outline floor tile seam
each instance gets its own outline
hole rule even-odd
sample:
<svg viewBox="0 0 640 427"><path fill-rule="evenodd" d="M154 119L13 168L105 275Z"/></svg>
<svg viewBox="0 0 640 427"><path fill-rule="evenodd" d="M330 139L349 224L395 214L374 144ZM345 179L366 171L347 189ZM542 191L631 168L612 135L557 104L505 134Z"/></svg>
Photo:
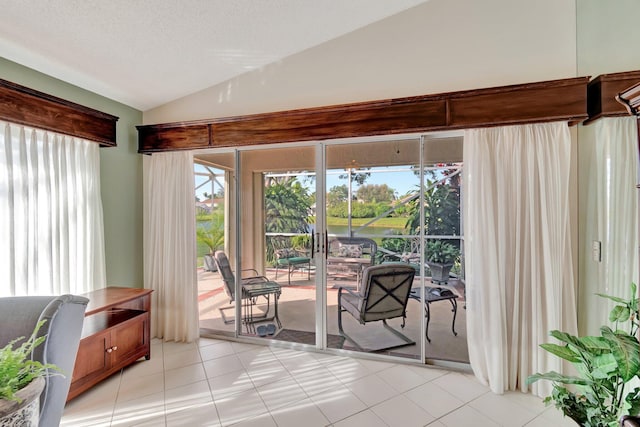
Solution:
<svg viewBox="0 0 640 427"><path fill-rule="evenodd" d="M223 423L220 416L217 406L214 398L214 403L218 415L218 419L220 423L223 427L230 426L256 418L257 418L267 413L271 418L273 422L277 425L277 424L266 403L262 396L255 385L253 383L253 389L245 390L241 392L253 391L258 397L262 403L265 409L265 411L258 414L252 417L248 418L244 418L235 422L228 424Z"/></svg>
<svg viewBox="0 0 640 427"><path fill-rule="evenodd" d="M249 366L245 366L247 365L240 359L240 361L244 368L248 371L252 366L251 365L255 365L252 367L257 368L261 365L271 364L269 363L277 362L283 369L287 369L284 366L277 358L274 358L267 361L265 361L258 363L253 364L253 363Z"/></svg>
<svg viewBox="0 0 640 427"><path fill-rule="evenodd" d="M296 400L296 403L302 400L307 399L311 397L304 388L295 378L292 374L290 378L291 378L297 386L301 389L305 396L298 400ZM265 386L273 384L275 382L282 380L282 378L278 378L280 379L277 379L273 382L266 383L259 386L256 386L254 382L253 384L255 392L256 391L263 401L266 407L267 406L263 399L259 389ZM269 409L268 406L267 409Z"/></svg>
<svg viewBox="0 0 640 427"><path fill-rule="evenodd" d="M209 362L227 357L233 356L238 357L237 354L233 353L229 353L231 354L223 354L218 356L206 358L201 355L203 354L200 354L200 358L203 364L204 363Z"/></svg>
<svg viewBox="0 0 640 427"><path fill-rule="evenodd" d="M480 395L464 403L464 406L470 408L475 411L479 413L483 416L487 418L498 425L502 425L499 420L497 420L490 416L480 411L476 408L472 406L471 407L471 403L478 401L479 399L488 394L493 392L490 390L486 391ZM459 409L461 408L456 408Z"/></svg>
<svg viewBox="0 0 640 427"><path fill-rule="evenodd" d="M418 406L419 407L433 418L433 419L428 425L440 420L468 405L466 403L462 403L462 405L456 407L439 416L436 416L420 405L411 399L407 396L407 399L411 400L411 402ZM492 419L491 421L496 421Z"/></svg>
<svg viewBox="0 0 640 427"><path fill-rule="evenodd" d="M398 393L400 393L404 395L417 389L433 382L433 379L425 382L409 389L404 391L398 391ZM431 384L437 387L444 392L453 397L461 401L465 405L469 403L470 402L465 402L459 399L452 393L448 390L435 383ZM440 378L442 377L437 377Z"/></svg>
<svg viewBox="0 0 640 427"><path fill-rule="evenodd" d="M124 400L119 400L117 396L115 400L116 405L118 403L130 402L130 401L150 396L150 395L162 392L165 393L164 385L161 391L159 390L146 393L142 394L135 394L132 398L128 398Z"/></svg>
<svg viewBox="0 0 640 427"><path fill-rule="evenodd" d="M347 390L365 407L361 411L355 412L359 413L367 409L369 409L369 405L368 405L364 402L354 393L347 387ZM325 416L327 420L330 420L329 416L322 411L322 408L319 407L317 403L313 400L313 396L309 396L309 398L318 408ZM331 423L335 423L343 420L350 417L350 416L355 415L355 413L348 416L336 421L332 421ZM318 395L313 395L316 396Z"/></svg>
<svg viewBox="0 0 640 427"><path fill-rule="evenodd" d="M207 370L205 367L205 376L209 379L215 379L215 378L239 372L242 372L249 376L249 374L243 366L242 368L224 372L225 373L218 374L211 376L207 375Z"/></svg>
<svg viewBox="0 0 640 427"><path fill-rule="evenodd" d="M163 417L165 421L164 425L166 426L166 417L167 413L166 404L166 394L163 389L162 408L163 406ZM121 424L119 423L114 425L115 419L115 411L114 414L114 418L112 418L110 425L113 426L118 426ZM145 397L150 395L146 394L148 395L146 395L140 397ZM138 396L135 397L138 398Z"/></svg>
<svg viewBox="0 0 640 427"><path fill-rule="evenodd" d="M347 382L336 375L334 374L338 380L339 381L344 385L348 387L349 385L362 379L376 375L378 373L372 372L370 372L365 375L360 376L352 379ZM379 379L383 380L382 378L378 377Z"/></svg>
<svg viewBox="0 0 640 427"><path fill-rule="evenodd" d="M477 407L471 406L471 403L477 400L478 399L475 399L465 404L465 406L467 406L473 409L489 419L499 425L502 425L500 421L496 419L490 414L480 411ZM521 425L523 426L529 423L535 419L539 414L537 415L536 415L532 418L527 420L522 424ZM523 406L519 405L517 405L521 408Z"/></svg>
<svg viewBox="0 0 640 427"><path fill-rule="evenodd" d="M200 356L200 360L195 362L191 362L178 365L180 366L168 368L166 364L166 360L163 360L163 364L164 372L174 371L175 370L185 368L185 367L195 365L199 363L199 364L203 364L204 363L201 357Z"/></svg>
<svg viewBox="0 0 640 427"><path fill-rule="evenodd" d="M152 372L144 373L141 374L136 372L131 371L123 374L123 380L127 380L130 378L125 378L125 376L127 377L134 376L137 378L142 378L149 377L155 375L163 374L164 376L164 369L161 370L159 368L156 372Z"/></svg>
<svg viewBox="0 0 640 427"><path fill-rule="evenodd" d="M253 372L253 377L251 373L247 372L249 378L252 383L254 388L263 387L261 386L268 385L288 378L284 376L277 377L273 377L268 379L264 382L262 382L266 380L260 378L261 373L257 372ZM289 375L289 378L293 378L293 376L285 370L286 374ZM261 383L258 386L257 382Z"/></svg>
<svg viewBox="0 0 640 427"><path fill-rule="evenodd" d="M112 403L111 414L109 418L109 426L111 426L113 422L113 417L114 419L116 405L118 400L118 396L120 393L120 389L122 385L122 381L124 374L124 368L121 368L118 372L119 377L118 382L117 392L115 394L115 398L114 398Z"/></svg>
<svg viewBox="0 0 640 427"><path fill-rule="evenodd" d="M541 413L537 415L537 416L523 424L523 427L525 427L529 425L535 421L537 419L542 417L543 415L543 413ZM551 422L548 420L543 420L545 423L546 424L548 425Z"/></svg>
<svg viewBox="0 0 640 427"><path fill-rule="evenodd" d="M366 411L369 411L386 426L390 427L390 425L383 420L376 412L372 410L372 407L367 406L366 408L353 414L336 421L331 423L331 426L333 426L337 423L341 422L350 418Z"/></svg>
<svg viewBox="0 0 640 427"><path fill-rule="evenodd" d="M318 369L319 368L323 366L317 366L300 369L297 368L293 370L288 369L287 366L284 366L288 373L292 376L305 374L314 369Z"/></svg>
<svg viewBox="0 0 640 427"><path fill-rule="evenodd" d="M324 393L329 389L324 389L313 394L309 394L309 393L305 388L301 381L293 375L292 376L292 377L299 387L304 391L308 398L310 398L320 393ZM330 372L329 373L337 380L334 375ZM340 382L339 379L338 382Z"/></svg>
<svg viewBox="0 0 640 427"><path fill-rule="evenodd" d="M276 426L278 425L276 421L273 417L271 413L268 410L264 413L258 414L258 415L233 422L229 424L223 424L221 421L219 425L222 427L229 427L251 420L256 419L266 414L268 414L271 418L273 422Z"/></svg>
<svg viewBox="0 0 640 427"><path fill-rule="evenodd" d="M188 386L196 383L206 381L208 384L208 378L206 378L206 374L205 372L205 377L201 379L195 381L191 381L187 383L182 384L170 387L166 387L166 382L165 380L164 391L169 391L174 390L178 388Z"/></svg>
<svg viewBox="0 0 640 427"><path fill-rule="evenodd" d="M191 408L185 408L173 410L168 410L166 407L166 400L165 402L165 425L166 423L166 418L171 415L178 414L176 413L185 412L193 409ZM212 401L210 402L214 407L216 411L216 415L219 423L220 423L220 419L218 410L212 397Z"/></svg>
<svg viewBox="0 0 640 427"><path fill-rule="evenodd" d="M210 381L209 383L208 377L205 381L207 382L207 386L211 400L211 402L213 405L216 411L216 415L218 420L218 425L222 426L222 423L220 417L220 413L217 407L211 386ZM205 377L206 375L206 369L205 371ZM166 404L166 399L165 401L165 406ZM165 409L165 413L166 415L166 411Z"/></svg>
<svg viewBox="0 0 640 427"><path fill-rule="evenodd" d="M544 398L534 395L533 393L529 392L525 393L520 390L509 390L504 393L518 393L540 399L541 404L543 399ZM520 401L516 400L509 400L512 402L517 405L524 410L528 411L532 411L531 407L521 403ZM548 407L545 405L540 412L536 413L536 415L540 415L544 412L545 412Z"/></svg>
<svg viewBox="0 0 640 427"><path fill-rule="evenodd" d="M308 400L314 404L317 408L317 405L313 402L309 396L302 396L294 401L289 402L278 405L272 408L269 408L262 398L262 396L260 396L268 411L274 419L275 422L275 420L274 416L272 412L276 412L281 409L289 407L291 405L297 405L306 400ZM276 425L278 425L277 423L276 421ZM320 408L317 409L320 410ZM303 392L304 394L304 389Z"/></svg>

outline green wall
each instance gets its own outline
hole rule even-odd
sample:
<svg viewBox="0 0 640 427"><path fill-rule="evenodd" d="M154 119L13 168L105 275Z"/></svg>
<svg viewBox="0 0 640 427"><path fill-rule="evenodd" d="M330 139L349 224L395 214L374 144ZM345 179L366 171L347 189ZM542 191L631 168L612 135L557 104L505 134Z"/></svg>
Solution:
<svg viewBox="0 0 640 427"><path fill-rule="evenodd" d="M132 287L142 287L143 279L142 232L142 156L137 153L137 132L134 126L142 123L142 112L117 102L43 74L0 57L0 78L6 80L117 116L117 147L101 148L101 174L102 198L104 214L106 267L107 284Z"/></svg>

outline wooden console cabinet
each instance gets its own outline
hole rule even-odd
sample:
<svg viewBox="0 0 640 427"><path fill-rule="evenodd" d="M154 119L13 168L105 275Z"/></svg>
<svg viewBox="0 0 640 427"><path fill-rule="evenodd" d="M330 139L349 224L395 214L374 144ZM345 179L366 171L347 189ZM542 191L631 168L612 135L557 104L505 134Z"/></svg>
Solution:
<svg viewBox="0 0 640 427"><path fill-rule="evenodd" d="M90 299L85 314L82 335L77 355L69 393L66 400L70 400L121 369L144 356L148 361L150 357L150 310L151 306L150 295L153 290L145 289L114 287L109 287L82 295Z"/></svg>

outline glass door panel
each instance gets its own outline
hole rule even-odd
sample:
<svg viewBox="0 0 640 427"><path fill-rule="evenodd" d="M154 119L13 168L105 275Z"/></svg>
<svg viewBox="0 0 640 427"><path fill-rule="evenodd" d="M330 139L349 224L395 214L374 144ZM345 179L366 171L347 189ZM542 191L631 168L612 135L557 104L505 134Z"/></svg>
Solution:
<svg viewBox="0 0 640 427"><path fill-rule="evenodd" d="M417 278L408 284L419 289L420 253L420 237L407 226L420 197L420 139L390 139L390 141L326 145L326 216L328 243L326 258L327 344L329 348L338 348L415 358L419 358L421 350L421 323L422 311L418 302L410 299L406 306L406 319L399 315L387 320L387 325L408 338L410 344L384 325L382 321L367 321L378 316L375 306L365 313L351 306L360 297L365 297L368 285L374 294L379 291L362 274L371 265L386 265L390 268L397 263L410 268ZM396 294L383 292L379 306L389 304ZM367 320L363 325L359 322L360 314ZM391 280L382 278L380 282Z"/></svg>
<svg viewBox="0 0 640 427"><path fill-rule="evenodd" d="M412 232L425 235L425 259L427 281L424 294L429 310L425 348L425 358L469 363L466 334L465 295L463 267L463 246L461 213L462 165L462 137L455 138L425 138L423 161L424 168L423 172L424 212L422 222L415 215L411 221Z"/></svg>
<svg viewBox="0 0 640 427"><path fill-rule="evenodd" d="M216 153L199 153L194 158L195 197L196 209L198 299L200 328L203 333L227 335L234 335L235 315L233 292L226 286L214 259L215 251L222 251L226 254L233 255L232 231L235 221L234 159L234 152L220 152Z"/></svg>
<svg viewBox="0 0 640 427"><path fill-rule="evenodd" d="M245 292L242 317L243 325L240 331L243 335L315 345L316 311L315 261L312 251L312 243L315 219L315 148L311 146L297 146L246 151L240 151L240 206L241 266L245 277L243 281ZM248 279L251 275L258 278Z"/></svg>

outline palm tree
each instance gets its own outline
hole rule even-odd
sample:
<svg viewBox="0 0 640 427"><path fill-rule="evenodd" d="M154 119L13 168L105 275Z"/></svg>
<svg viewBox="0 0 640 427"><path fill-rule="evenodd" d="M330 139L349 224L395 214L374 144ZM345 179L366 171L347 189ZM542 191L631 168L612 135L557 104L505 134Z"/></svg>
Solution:
<svg viewBox="0 0 640 427"><path fill-rule="evenodd" d="M198 226L196 233L197 241L205 245L209 248L209 253L204 255L205 270L210 271L214 271L215 269L213 258L215 251L224 247L224 210L221 206L215 209L214 209L205 222L204 220L205 226Z"/></svg>

